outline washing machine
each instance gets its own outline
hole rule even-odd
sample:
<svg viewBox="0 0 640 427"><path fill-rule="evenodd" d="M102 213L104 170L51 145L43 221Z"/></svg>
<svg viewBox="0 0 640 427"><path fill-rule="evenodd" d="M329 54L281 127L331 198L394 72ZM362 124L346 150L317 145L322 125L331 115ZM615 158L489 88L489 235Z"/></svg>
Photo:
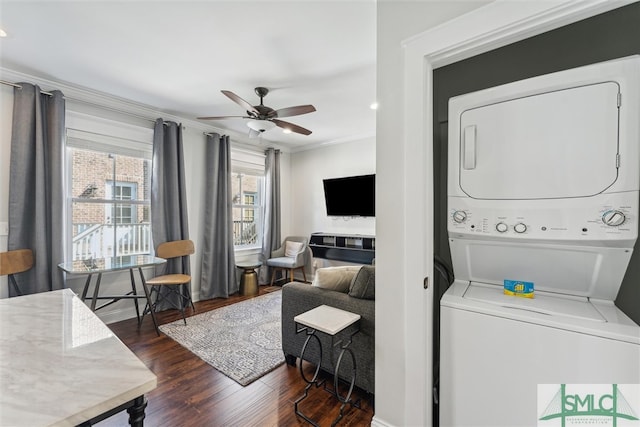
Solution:
<svg viewBox="0 0 640 427"><path fill-rule="evenodd" d="M614 305L638 235L640 172L640 57L632 56L528 79L452 98L449 103L448 235L456 280L441 299L440 386L440 426L515 426L557 425L543 419L538 400L541 384L640 384L640 327ZM534 288L532 293L520 293L524 286ZM513 283L521 284L514 296Z"/></svg>

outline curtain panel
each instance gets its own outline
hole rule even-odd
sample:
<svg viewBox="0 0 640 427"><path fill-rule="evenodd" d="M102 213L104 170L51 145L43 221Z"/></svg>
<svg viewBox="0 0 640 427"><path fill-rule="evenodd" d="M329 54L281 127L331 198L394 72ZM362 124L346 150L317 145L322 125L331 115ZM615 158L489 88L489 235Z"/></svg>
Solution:
<svg viewBox="0 0 640 427"><path fill-rule="evenodd" d="M263 233L262 256L264 260L271 258L271 252L281 246L281 209L280 186L280 151L270 148L265 151L265 185L264 208ZM259 271L259 283L270 283L269 266L263 265Z"/></svg>
<svg viewBox="0 0 640 427"><path fill-rule="evenodd" d="M178 123L156 119L154 130L151 181L151 219L152 237L154 248L163 242L189 239L184 160L183 149L182 126ZM190 264L187 256L185 259L177 258L171 259L164 265L156 268L156 274L190 274ZM176 305L181 303L180 298L174 295L167 297ZM163 301L159 309L169 308L171 305Z"/></svg>
<svg viewBox="0 0 640 427"><path fill-rule="evenodd" d="M200 299L208 299L220 297L226 298L230 295L239 291L239 285L236 280L235 254L233 240L233 228L230 143L229 137L215 133L207 134L206 153L205 157L208 171L205 178L205 217L200 292Z"/></svg>
<svg viewBox="0 0 640 427"><path fill-rule="evenodd" d="M64 193L64 155L65 101L62 92L55 90L49 95L43 94L38 86L27 83L19 83L19 87L15 88L12 128L9 189L9 223L8 250L31 249L34 255L34 266L31 270L16 275L15 278L23 293L28 294L56 290L64 288L63 274L56 265L64 261L65 246ZM13 297L13 289L9 293Z"/></svg>

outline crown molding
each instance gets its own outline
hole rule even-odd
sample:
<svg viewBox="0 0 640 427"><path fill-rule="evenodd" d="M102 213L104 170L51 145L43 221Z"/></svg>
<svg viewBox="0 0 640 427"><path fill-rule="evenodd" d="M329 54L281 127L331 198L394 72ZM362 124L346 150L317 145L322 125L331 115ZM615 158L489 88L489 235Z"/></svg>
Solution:
<svg viewBox="0 0 640 427"><path fill-rule="evenodd" d="M83 104L115 113L133 117L142 120L147 120L153 123L158 118L181 123L184 127L205 133L218 133L222 135L227 135L231 138L234 145L238 144L248 149L259 150L263 149L267 146L277 148L284 152L291 152L291 146L267 141L255 143L248 136L241 133L220 128L175 114L160 110L154 107L91 89L65 82L53 80L2 67L0 67L0 76L3 80L14 83L27 82L38 85L45 91L60 90L69 102Z"/></svg>

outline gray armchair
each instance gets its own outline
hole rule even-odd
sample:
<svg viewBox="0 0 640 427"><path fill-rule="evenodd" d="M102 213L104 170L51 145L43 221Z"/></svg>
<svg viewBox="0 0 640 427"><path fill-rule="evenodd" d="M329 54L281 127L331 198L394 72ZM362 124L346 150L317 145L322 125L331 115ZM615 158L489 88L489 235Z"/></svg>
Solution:
<svg viewBox="0 0 640 427"><path fill-rule="evenodd" d="M307 238L300 236L290 236L285 238L282 246L271 253L271 257L267 260L266 265L272 268L271 283L272 287L275 279L276 272L280 270L289 270L290 282L294 282L294 271L299 268L302 272L305 283L306 281L305 265L307 246Z"/></svg>

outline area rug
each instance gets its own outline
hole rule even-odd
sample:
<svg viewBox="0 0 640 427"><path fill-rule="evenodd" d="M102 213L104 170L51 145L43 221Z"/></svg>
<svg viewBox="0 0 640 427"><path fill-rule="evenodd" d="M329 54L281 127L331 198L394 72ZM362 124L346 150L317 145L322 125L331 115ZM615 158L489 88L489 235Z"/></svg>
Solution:
<svg viewBox="0 0 640 427"><path fill-rule="evenodd" d="M160 330L222 373L244 386L249 384L284 363L281 333L281 291L275 291L267 294L187 318L186 327L182 319L160 326Z"/></svg>

